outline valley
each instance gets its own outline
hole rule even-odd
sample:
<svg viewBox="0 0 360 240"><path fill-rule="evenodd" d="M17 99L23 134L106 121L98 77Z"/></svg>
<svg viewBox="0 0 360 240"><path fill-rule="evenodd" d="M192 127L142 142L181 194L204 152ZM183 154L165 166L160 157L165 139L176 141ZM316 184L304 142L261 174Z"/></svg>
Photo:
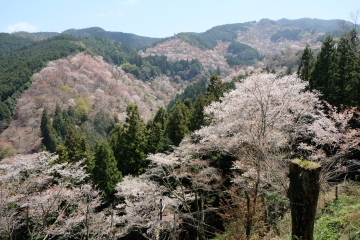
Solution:
<svg viewBox="0 0 360 240"><path fill-rule="evenodd" d="M99 28L69 29L62 32L28 32L0 33L0 239L122 239L177 239L186 240L275 239L358 239L360 232L359 182L360 178L360 44L357 26L345 21L303 18L294 20L285 19L256 21L215 26L202 33L184 32L165 38L153 38ZM304 228L304 218L309 224Z"/></svg>

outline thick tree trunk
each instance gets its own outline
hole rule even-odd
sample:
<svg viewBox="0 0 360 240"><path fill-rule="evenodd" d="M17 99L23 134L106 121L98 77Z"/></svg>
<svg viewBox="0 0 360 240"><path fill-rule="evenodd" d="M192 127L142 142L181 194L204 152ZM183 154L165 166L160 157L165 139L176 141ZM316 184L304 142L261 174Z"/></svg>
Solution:
<svg viewBox="0 0 360 240"><path fill-rule="evenodd" d="M313 240L313 236L316 210L320 187L319 181L321 168L319 164L312 162L296 159L290 163L289 173L290 183L288 194L291 205L292 227L292 240L296 240L300 239L305 240Z"/></svg>

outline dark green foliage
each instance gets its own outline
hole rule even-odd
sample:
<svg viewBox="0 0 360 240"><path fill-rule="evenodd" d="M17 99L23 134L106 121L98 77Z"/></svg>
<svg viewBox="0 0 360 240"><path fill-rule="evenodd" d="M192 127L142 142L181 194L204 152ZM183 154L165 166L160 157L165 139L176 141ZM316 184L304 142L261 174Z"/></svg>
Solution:
<svg viewBox="0 0 360 240"><path fill-rule="evenodd" d="M229 45L227 52L231 54L231 56L227 56L226 59L227 63L231 66L238 65L249 65L253 64L257 61L262 60L263 58L257 50L253 48L248 45L234 41Z"/></svg>
<svg viewBox="0 0 360 240"><path fill-rule="evenodd" d="M44 109L41 120L41 124L40 128L41 130L42 142L48 151L53 153L54 152L56 151L56 148L58 144L56 133L51 123L51 121L46 109Z"/></svg>
<svg viewBox="0 0 360 240"><path fill-rule="evenodd" d="M68 128L70 124L69 118L67 112L62 110L59 105L56 105L55 114L53 120L53 127L59 137L60 142L64 142L66 138L68 132Z"/></svg>
<svg viewBox="0 0 360 240"><path fill-rule="evenodd" d="M207 90L205 95L201 94L197 96L197 99L192 109L192 114L190 122L190 130L193 131L197 130L204 126L208 124L208 122L204 113L204 108L209 105L210 105L212 101L219 101L221 97L223 97L225 92L235 88L234 83L229 83L228 82L226 86L222 81L219 75L215 74L210 78L210 82L208 86L207 85Z"/></svg>
<svg viewBox="0 0 360 240"><path fill-rule="evenodd" d="M294 30L288 29L284 29L286 30L280 30L271 36L270 39L271 41L275 42L281 38L285 38L289 40L297 40L297 41L301 39L301 35L300 35L302 31L300 29Z"/></svg>
<svg viewBox="0 0 360 240"><path fill-rule="evenodd" d="M134 34L120 32L116 32L106 31L104 29L97 27L90 27L92 28L78 29L70 29L63 32L63 34L68 34L80 37L96 37L94 36L105 37L120 42L125 43L133 47L138 48L146 46L150 46L154 43L161 40L161 38L154 38L138 36Z"/></svg>
<svg viewBox="0 0 360 240"><path fill-rule="evenodd" d="M193 78L200 74L204 69L201 63L196 59L194 59L191 61L180 59L182 60L171 62L173 61L168 61L166 56L150 56L143 58L137 54L129 58L127 63L120 65L124 71L132 74L138 78L145 81L150 80L159 75L164 74L174 77L175 75L180 76L184 80L188 80Z"/></svg>
<svg viewBox="0 0 360 240"><path fill-rule="evenodd" d="M232 82L222 83L220 76L215 74L210 78L210 82L208 86L206 86L206 81L200 81L194 84L187 87L182 94L176 96L176 98L169 103L168 107L171 115L175 109L175 102L178 104L182 102L185 103L186 101L191 104L186 104L190 109L190 119L186 125L188 129L181 127L182 131L188 133L188 130L193 131L197 130L206 125L208 121L206 121L204 113L204 108L209 105L213 101L219 101L221 97L223 97L224 93L233 89L235 89L235 84ZM173 125L172 120L169 120L169 126ZM174 118L170 118L178 121L180 120ZM180 134L180 136L184 136L186 134ZM174 129L176 127L172 126Z"/></svg>
<svg viewBox="0 0 360 240"><path fill-rule="evenodd" d="M110 201L114 198L115 188L118 182L122 181L122 173L117 169L117 163L112 150L109 145L106 141L101 141L97 143L96 148L94 160L93 179L95 183L103 192L104 198Z"/></svg>
<svg viewBox="0 0 360 240"><path fill-rule="evenodd" d="M168 136L174 145L178 146L181 141L184 137L186 135L190 133L190 129L191 109L190 100L183 102L179 102L174 106L170 115L166 131L168 135Z"/></svg>
<svg viewBox="0 0 360 240"><path fill-rule="evenodd" d="M210 82L207 88L206 96L210 101L219 101L222 96L223 98L225 91L226 93L226 88L222 81L220 76L216 74L210 78Z"/></svg>
<svg viewBox="0 0 360 240"><path fill-rule="evenodd" d="M90 148L93 152L95 150L96 142L100 140L107 140L111 132L115 127L115 125L117 121L116 117L111 116L110 114L106 112L101 110L101 111L97 113L94 117L90 118L86 121L83 122L79 125L81 133L85 136L90 146Z"/></svg>
<svg viewBox="0 0 360 240"><path fill-rule="evenodd" d="M201 127L206 125L207 123L207 121L205 119L204 108L210 104L211 102L205 95L201 94L200 93L197 97L197 99L193 106L191 119L190 122L190 130L193 131L200 129Z"/></svg>
<svg viewBox="0 0 360 240"><path fill-rule="evenodd" d="M360 43L355 30L348 31L339 40L336 47L332 37L328 36L325 40L321 49L321 51L318 55L314 63L309 79L310 89L320 90L322 94L322 98L333 105L339 106L342 104L349 106L359 106L360 104L359 96L360 92L360 55L357 49Z"/></svg>
<svg viewBox="0 0 360 240"><path fill-rule="evenodd" d="M329 36L325 40L320 52L317 57L316 61L315 61L313 70L311 74L309 82L310 86L310 89L316 89L321 91L324 99L328 99L330 92L330 88L333 83L335 70L337 68L334 66L335 62L335 49L333 39Z"/></svg>
<svg viewBox="0 0 360 240"><path fill-rule="evenodd" d="M201 34L195 33L180 33L176 36L182 39L195 46L197 46L201 48L203 50L209 49L213 49L216 45L217 43L215 39L208 38L208 37Z"/></svg>
<svg viewBox="0 0 360 240"><path fill-rule="evenodd" d="M25 90L31 86L31 76L46 66L47 61L58 59L84 50L86 49L75 43L78 39L72 36L58 36L51 39L34 43L27 45L16 51L9 52L9 53L0 55L0 101L5 102L10 110L11 112L15 107L15 103L17 99L22 93Z"/></svg>
<svg viewBox="0 0 360 240"><path fill-rule="evenodd" d="M334 81L332 93L336 93L335 97L330 94L329 101L336 105L343 104L350 106L360 106L360 52L357 50L359 49L360 41L357 36L357 32L353 30L344 35L340 40L337 47L337 74Z"/></svg>
<svg viewBox="0 0 360 240"><path fill-rule="evenodd" d="M181 33L176 36L179 37L193 45L197 46L204 50L209 49L213 49L217 44L217 40L224 41L231 41L235 40L237 36L236 31L248 31L248 29L245 24L238 23L236 24L227 24L214 27L202 33Z"/></svg>
<svg viewBox="0 0 360 240"><path fill-rule="evenodd" d="M24 46L32 43L33 42L32 40L21 37L15 36L11 34L5 33L0 33L0 55L6 53L17 50Z"/></svg>
<svg viewBox="0 0 360 240"><path fill-rule="evenodd" d="M31 33L23 31L18 31L20 32L15 32L11 34L11 35L24 38L29 40L32 41L40 41L60 35L60 33L54 32L41 32Z"/></svg>
<svg viewBox="0 0 360 240"><path fill-rule="evenodd" d="M147 132L148 145L147 149L147 153L158 153L172 150L171 146L171 142L166 133L166 128L168 121L168 114L166 110L162 107L160 107L153 119L149 120L146 126Z"/></svg>
<svg viewBox="0 0 360 240"><path fill-rule="evenodd" d="M236 87L235 82L231 81L232 82L225 82L224 85L227 93L228 92L229 92L235 89L236 89Z"/></svg>
<svg viewBox="0 0 360 240"><path fill-rule="evenodd" d="M109 113L103 111L99 111L95 116L93 120L93 123L96 131L105 137L109 135L112 130L114 129L116 122L116 121L115 117L111 117Z"/></svg>
<svg viewBox="0 0 360 240"><path fill-rule="evenodd" d="M93 55L99 55L103 56L105 61L116 64L116 65L120 65L128 61L132 57L130 56L138 55L136 51L130 46L124 43L123 43L103 37L94 36L96 37L91 37L82 38L81 40L85 45L87 51Z"/></svg>
<svg viewBox="0 0 360 240"><path fill-rule="evenodd" d="M309 45L307 45L300 59L300 63L297 72L297 74L302 80L309 81L310 75L311 70L313 66L314 60L313 51L312 53L311 49Z"/></svg>
<svg viewBox="0 0 360 240"><path fill-rule="evenodd" d="M236 156L234 156L228 152L223 149L214 149L210 151L209 150L208 155L204 156L203 155L203 159L209 159L210 161L210 166L221 169L223 172L223 174L226 174L231 172L231 168L233 167L233 163L237 160Z"/></svg>
<svg viewBox="0 0 360 240"><path fill-rule="evenodd" d="M171 100L167 108L169 112L170 112L174 105L178 102L182 102L186 99L191 99L192 102L195 102L199 94L204 94L206 93L207 85L207 81L205 80L201 80L199 81L188 86L187 86L181 94L177 94L175 97L175 99Z"/></svg>
<svg viewBox="0 0 360 240"><path fill-rule="evenodd" d="M81 160L85 159L85 163L90 173L93 168L93 157L87 139L78 131L74 125L70 125L68 129L68 133L65 140L64 145L60 145L56 148L56 152L59 156L59 162L66 162L75 163Z"/></svg>
<svg viewBox="0 0 360 240"><path fill-rule="evenodd" d="M11 119L11 112L7 104L2 102L0 102L0 121L5 121L6 123L10 123Z"/></svg>
<svg viewBox="0 0 360 240"><path fill-rule="evenodd" d="M131 104L127 106L127 116L125 122L125 124L117 126L113 131L110 139L110 143L111 147L114 152L116 160L118 165L118 169L125 175L130 174L134 175L138 175L142 173L145 169L147 167L146 154L147 141L146 136L146 127L143 121L140 116L137 105L131 105Z"/></svg>

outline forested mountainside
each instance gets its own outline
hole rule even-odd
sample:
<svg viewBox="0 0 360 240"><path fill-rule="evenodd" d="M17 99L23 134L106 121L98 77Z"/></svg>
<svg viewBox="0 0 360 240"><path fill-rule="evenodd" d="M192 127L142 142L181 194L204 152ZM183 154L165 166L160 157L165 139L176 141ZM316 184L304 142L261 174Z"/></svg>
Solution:
<svg viewBox="0 0 360 240"><path fill-rule="evenodd" d="M65 31L69 34L45 33L28 33L0 34L0 239L175 239L189 240L222 239L358 239L360 231L360 195L359 191L360 167L360 113L359 109L360 77L360 44L359 35L354 25L339 32L334 21L310 19L272 21L264 18L262 21L217 26L203 33L183 33L155 42L151 39L93 28Z"/></svg>
<svg viewBox="0 0 360 240"><path fill-rule="evenodd" d="M61 109L66 109L70 106L74 107L75 114L79 120L86 119L104 118L109 115L111 121L115 118L122 122L125 118L126 108L128 104L137 104L143 118L147 120L154 116L159 106L165 107L175 94L179 91L181 84L171 83L169 77L163 76L157 78L152 82L144 82L135 78L130 74L105 62L102 57L93 57L88 54L80 53L69 57L49 62L46 67L39 72L33 75L32 84L21 96L17 101L17 106L14 112L13 120L10 125L0 136L0 141L13 143L13 147L17 149L19 153L37 151L41 146L41 138L40 129L41 115L46 108L50 116L54 116L56 105L60 105ZM104 122L89 122L86 126L82 126L90 138L96 131L96 124L107 124ZM106 137L98 135L99 139Z"/></svg>
<svg viewBox="0 0 360 240"><path fill-rule="evenodd" d="M68 35L60 35L46 40L34 42L29 45L23 46L16 50L0 55L0 67L1 71L0 76L0 96L1 100L0 107L1 112L0 127L2 131L9 123L16 107L17 100L25 90L31 86L34 79L33 74L39 71L46 66L47 62L71 55L75 55L83 50L94 56L101 55L105 61L117 66L121 65L123 70L132 74L139 79L152 82L158 77L170 77L174 84L181 84L185 81L195 81L207 77L200 62L194 60L190 62L185 60L170 63L165 57L151 57L143 59L132 47L122 43L102 37L86 38L81 38ZM9 35L3 35L4 42L8 41ZM49 82L56 81L56 75L53 79L48 79ZM9 46L13 46L14 41Z"/></svg>
<svg viewBox="0 0 360 240"><path fill-rule="evenodd" d="M140 48L144 47L149 46L161 40L161 38L153 38L140 36L130 33L117 32L105 31L104 29L97 27L90 27L92 28L78 29L70 29L66 30L61 33L51 32L43 32L33 33L21 32L17 32L10 34L12 35L20 37L27 39L31 41L38 41L53 37L62 34L66 34L81 37L104 37L127 44L135 48Z"/></svg>
<svg viewBox="0 0 360 240"><path fill-rule="evenodd" d="M209 30L203 34L183 33L179 34L144 51L143 56L156 55L165 55L172 60L197 58L202 62L204 66L211 68L219 68L228 72L230 67L239 66L246 70L249 65L262 68L267 67L281 71L285 68L290 67L295 69L298 64L299 52L305 48L306 44L311 44L313 49L319 49L322 43L317 39L326 33L313 30L306 30L295 27L285 27L281 24L267 19L264 19L258 22L252 22L244 24L224 25Z"/></svg>
<svg viewBox="0 0 360 240"><path fill-rule="evenodd" d="M99 36L104 37L121 42L125 43L135 48L139 48L149 46L162 39L160 38L153 38L141 36L129 33L117 32L105 31L104 29L97 27L91 27L93 28L79 29L70 29L62 32L62 34L68 34L81 37L92 37Z"/></svg>

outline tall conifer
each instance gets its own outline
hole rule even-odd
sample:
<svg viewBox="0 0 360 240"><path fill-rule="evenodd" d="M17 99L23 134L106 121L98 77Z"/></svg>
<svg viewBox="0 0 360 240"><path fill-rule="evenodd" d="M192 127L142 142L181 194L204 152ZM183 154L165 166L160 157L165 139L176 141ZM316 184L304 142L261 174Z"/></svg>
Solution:
<svg viewBox="0 0 360 240"><path fill-rule="evenodd" d="M130 174L134 175L138 175L142 173L147 165L146 158L147 139L146 138L146 127L143 121L140 116L139 110L137 105L131 104L127 106L127 116L125 122L122 126L117 126L112 133L110 141L111 146L115 154L116 159L118 163L118 167L121 172L125 175Z"/></svg>
<svg viewBox="0 0 360 240"><path fill-rule="evenodd" d="M309 82L311 91L313 89L320 90L323 95L323 98L326 99L328 98L333 84L336 68L335 53L335 49L333 39L330 35L325 40L321 49L321 51L318 55L312 72L311 71Z"/></svg>
<svg viewBox="0 0 360 240"><path fill-rule="evenodd" d="M97 142L95 154L95 159L93 173L93 177L94 181L103 192L105 199L110 201L114 198L115 188L117 183L122 181L122 173L118 170L116 160L113 152L109 145L106 141Z"/></svg>
<svg viewBox="0 0 360 240"><path fill-rule="evenodd" d="M314 61L314 58L313 53L309 45L306 45L306 47L300 59L300 63L297 72L297 74L302 80L309 81L311 69L312 69Z"/></svg>
<svg viewBox="0 0 360 240"><path fill-rule="evenodd" d="M42 142L48 151L53 153L54 151L55 153L56 149L58 142L56 137L56 133L51 123L51 121L46 109L44 109L43 112L41 120L40 131L41 129Z"/></svg>

